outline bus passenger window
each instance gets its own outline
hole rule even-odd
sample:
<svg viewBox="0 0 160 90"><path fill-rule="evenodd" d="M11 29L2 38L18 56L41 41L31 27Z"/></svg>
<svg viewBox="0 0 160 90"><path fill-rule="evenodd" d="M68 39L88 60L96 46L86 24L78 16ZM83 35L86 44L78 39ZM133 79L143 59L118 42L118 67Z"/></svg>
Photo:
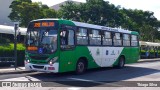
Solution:
<svg viewBox="0 0 160 90"><path fill-rule="evenodd" d="M77 35L76 33L77 37L77 44L82 45L87 45L88 43L87 29L85 28L79 28L77 31Z"/></svg>
<svg viewBox="0 0 160 90"><path fill-rule="evenodd" d="M123 46L130 46L130 35L128 34L123 34Z"/></svg>
<svg viewBox="0 0 160 90"><path fill-rule="evenodd" d="M103 43L101 44L106 45L112 45L112 43L111 32L105 31L104 34L103 39Z"/></svg>
<svg viewBox="0 0 160 90"><path fill-rule="evenodd" d="M121 36L120 33L115 33L113 38L114 46L121 46L122 44Z"/></svg>
<svg viewBox="0 0 160 90"><path fill-rule="evenodd" d="M96 30L91 30L91 33L89 34L90 40L90 45L101 45L101 38L100 31Z"/></svg>
<svg viewBox="0 0 160 90"><path fill-rule="evenodd" d="M138 37L135 35L131 35L131 46L138 46Z"/></svg>

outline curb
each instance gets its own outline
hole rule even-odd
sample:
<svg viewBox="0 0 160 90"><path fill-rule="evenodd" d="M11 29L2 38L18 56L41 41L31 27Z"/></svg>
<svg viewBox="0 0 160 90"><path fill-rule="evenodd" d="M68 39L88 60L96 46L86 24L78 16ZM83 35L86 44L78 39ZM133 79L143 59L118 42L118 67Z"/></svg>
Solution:
<svg viewBox="0 0 160 90"><path fill-rule="evenodd" d="M17 70L13 71L8 71L0 72L0 75L11 74L17 74L28 73L35 72L33 71L28 71L24 70L18 71L19 70L15 71Z"/></svg>
<svg viewBox="0 0 160 90"><path fill-rule="evenodd" d="M4 68L0 69L0 75L9 74L15 74L28 73L35 72L33 71L28 71L23 68L25 67L18 67L17 66L16 71L14 67L7 67L9 68Z"/></svg>
<svg viewBox="0 0 160 90"><path fill-rule="evenodd" d="M138 63L145 62L151 62L160 61L160 58L156 58L158 59L142 59L138 60Z"/></svg>

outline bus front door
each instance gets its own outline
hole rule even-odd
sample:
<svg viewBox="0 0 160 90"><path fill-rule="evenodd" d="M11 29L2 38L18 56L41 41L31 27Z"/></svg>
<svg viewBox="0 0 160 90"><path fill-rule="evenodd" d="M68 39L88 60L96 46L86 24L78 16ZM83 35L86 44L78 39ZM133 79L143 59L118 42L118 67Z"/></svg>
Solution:
<svg viewBox="0 0 160 90"><path fill-rule="evenodd" d="M60 72L62 72L73 71L74 69L75 54L75 49L74 51L75 47L75 43L74 40L75 42L74 38L75 40L74 36L75 38L74 34L74 30L67 29L62 31L61 30L60 37L60 70L59 68Z"/></svg>

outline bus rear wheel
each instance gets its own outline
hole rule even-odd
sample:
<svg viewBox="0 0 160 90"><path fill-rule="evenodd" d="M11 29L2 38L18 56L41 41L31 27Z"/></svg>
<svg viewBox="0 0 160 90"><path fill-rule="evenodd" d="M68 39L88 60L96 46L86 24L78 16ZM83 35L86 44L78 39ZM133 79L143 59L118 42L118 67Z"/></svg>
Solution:
<svg viewBox="0 0 160 90"><path fill-rule="evenodd" d="M78 60L76 67L76 74L81 74L85 72L86 70L86 62L85 61L80 59L81 60Z"/></svg>
<svg viewBox="0 0 160 90"><path fill-rule="evenodd" d="M125 59L122 55L119 59L118 63L117 68L119 68L119 69L124 67L125 63Z"/></svg>

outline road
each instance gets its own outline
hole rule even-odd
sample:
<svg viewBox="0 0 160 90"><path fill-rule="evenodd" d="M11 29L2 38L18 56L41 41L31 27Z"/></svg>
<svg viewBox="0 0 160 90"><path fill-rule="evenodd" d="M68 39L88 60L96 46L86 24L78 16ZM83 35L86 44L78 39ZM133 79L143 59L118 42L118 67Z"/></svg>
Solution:
<svg viewBox="0 0 160 90"><path fill-rule="evenodd" d="M124 90L124 87L127 88L138 90L137 87L148 87L145 85L149 84L147 85L151 84L152 85L145 89L151 90L148 88L152 87L158 90L159 90L160 84L160 61L156 61L152 62L145 62L137 63L126 65L126 67L122 69L110 68L105 68L88 70L85 74L81 75L75 75L74 72L64 73L57 74L49 73L36 72L30 73L24 73L12 74L12 73L3 75L5 74L0 75L0 81L41 81L46 83L42 86L46 85L45 86L45 88L49 90L55 89L64 90L75 90L84 89L93 90L98 87L103 87L102 90L106 88L110 88L112 90ZM29 88L25 88L21 90L25 90ZM61 89L59 88L57 87L61 87ZM39 90L42 89L41 87ZM132 87L134 88L129 88ZM52 85L52 89L51 87Z"/></svg>

